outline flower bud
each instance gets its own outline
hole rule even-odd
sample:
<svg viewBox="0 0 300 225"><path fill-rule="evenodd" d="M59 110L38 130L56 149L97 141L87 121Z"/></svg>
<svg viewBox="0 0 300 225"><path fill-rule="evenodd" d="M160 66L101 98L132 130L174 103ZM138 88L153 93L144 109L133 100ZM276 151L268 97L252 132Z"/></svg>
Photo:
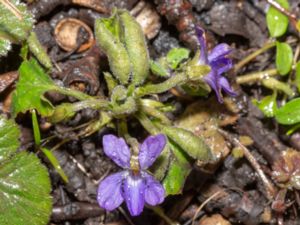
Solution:
<svg viewBox="0 0 300 225"><path fill-rule="evenodd" d="M139 85L143 83L149 74L149 58L145 38L142 30L140 26L128 12L124 10L116 10L110 18L100 18L96 20L95 29L97 41L102 49L107 55L113 75L118 79L120 83L124 85L128 84L130 77L131 79L131 83L135 85Z"/></svg>
<svg viewBox="0 0 300 225"><path fill-rule="evenodd" d="M56 107L55 108L54 112L49 119L52 123L56 123L69 119L74 116L76 112L75 112L73 108L73 104L69 103L64 103Z"/></svg>
<svg viewBox="0 0 300 225"><path fill-rule="evenodd" d="M202 138L195 135L191 132L182 128L167 126L159 126L163 129L161 130L180 147L190 156L195 159L202 160L200 161L208 162L213 159L213 156L210 149L207 144L206 144Z"/></svg>
<svg viewBox="0 0 300 225"><path fill-rule="evenodd" d="M119 17L115 14L108 18L100 18L96 20L95 25L95 34L98 42L101 48L105 53L107 55L111 70L116 79L118 79L121 84L127 84L129 80L131 71L131 66L130 62L129 57L125 48L125 47L119 38L120 26Z"/></svg>

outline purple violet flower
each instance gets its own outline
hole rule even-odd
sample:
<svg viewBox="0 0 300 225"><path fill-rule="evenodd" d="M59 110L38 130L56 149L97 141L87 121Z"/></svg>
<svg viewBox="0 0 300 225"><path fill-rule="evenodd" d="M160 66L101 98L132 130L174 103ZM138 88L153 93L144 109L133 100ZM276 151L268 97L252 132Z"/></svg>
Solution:
<svg viewBox="0 0 300 225"><path fill-rule="evenodd" d="M227 56L231 51L230 46L225 43L221 43L214 47L210 53L207 52L206 42L204 36L204 31L201 27L196 27L196 31L198 40L200 45L200 57L198 63L202 65L205 64L210 65L211 69L210 73L204 77L205 82L215 91L219 102L223 104L223 100L221 91L223 90L232 97L236 96L236 94L230 86L229 81L224 77L220 75L226 72L231 69L233 65L232 60Z"/></svg>
<svg viewBox="0 0 300 225"><path fill-rule="evenodd" d="M138 158L131 154L130 149L123 138L119 138L113 135L105 135L103 138L103 148L106 155L113 160L116 164L124 169L123 171L115 173L105 178L100 184L98 188L97 200L101 208L102 207L109 211L113 210L121 205L124 199L129 211L132 216L138 216L143 210L145 202L146 203L152 206L162 203L165 196L165 191L162 185L151 175L146 171L154 162L163 150L166 144L166 138L162 133L155 136L149 136L139 147Z"/></svg>

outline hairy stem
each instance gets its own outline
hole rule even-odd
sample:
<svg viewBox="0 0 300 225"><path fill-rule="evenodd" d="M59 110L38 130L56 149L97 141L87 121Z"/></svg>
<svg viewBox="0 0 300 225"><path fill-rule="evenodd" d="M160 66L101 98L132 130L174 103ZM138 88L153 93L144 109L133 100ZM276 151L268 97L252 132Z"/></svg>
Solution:
<svg viewBox="0 0 300 225"><path fill-rule="evenodd" d="M273 76L277 75L278 73L277 69L268 69L270 70L260 71L244 75L238 76L236 80L237 83L240 84L250 84L270 77Z"/></svg>
<svg viewBox="0 0 300 225"><path fill-rule="evenodd" d="M107 107L109 103L108 101L101 99L90 99L82 101L74 103L73 103L72 107L75 112L79 111L83 109L89 108L94 109L100 109L107 108Z"/></svg>
<svg viewBox="0 0 300 225"><path fill-rule="evenodd" d="M140 97L151 94L157 94L165 92L174 87L178 85L183 83L187 78L183 73L180 73L173 76L167 80L161 83L157 84L150 84L143 87L138 88L136 91L136 95L139 97Z"/></svg>
<svg viewBox="0 0 300 225"><path fill-rule="evenodd" d="M73 97L77 99L82 101L83 100L91 99L95 99L95 97L93 97L84 93L83 92L74 90L69 88L62 87L58 86L60 87L56 87L55 90L56 91L62 94Z"/></svg>

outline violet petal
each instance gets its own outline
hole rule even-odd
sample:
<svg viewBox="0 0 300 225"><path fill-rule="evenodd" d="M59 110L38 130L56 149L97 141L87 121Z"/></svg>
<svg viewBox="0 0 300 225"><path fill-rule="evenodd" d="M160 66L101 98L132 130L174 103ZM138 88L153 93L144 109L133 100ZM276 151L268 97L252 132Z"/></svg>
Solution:
<svg viewBox="0 0 300 225"><path fill-rule="evenodd" d="M220 43L222 44L219 44L213 48L211 52L209 53L208 57L208 61L210 62L226 56L232 51L229 45L225 43Z"/></svg>
<svg viewBox="0 0 300 225"><path fill-rule="evenodd" d="M162 185L150 175L148 174L146 175L145 176L145 186L146 184L145 193L145 199L146 203L153 206L159 204L163 202L165 197L165 191Z"/></svg>
<svg viewBox="0 0 300 225"><path fill-rule="evenodd" d="M164 148L166 144L166 139L165 135L161 134L157 134L159 135L151 136L147 137L140 147L139 156L139 161L141 169L146 169L149 167L150 167L160 154Z"/></svg>
<svg viewBox="0 0 300 225"><path fill-rule="evenodd" d="M204 77L205 82L214 90L217 96L218 101L221 103L223 103L222 95L221 92L221 88L219 82L219 78L220 80L218 73L212 68L209 74Z"/></svg>
<svg viewBox="0 0 300 225"><path fill-rule="evenodd" d="M110 135L104 135L103 140L103 149L106 155L110 158L118 165L123 168L129 168L130 166L130 150L128 146L123 138L119 138L113 135L109 134Z"/></svg>
<svg viewBox="0 0 300 225"><path fill-rule="evenodd" d="M103 208L109 211L113 210L118 207L120 206L124 199L122 195L122 189L121 191L122 186L122 182L124 178L125 174L124 170L123 172L119 172L111 175L102 180L98 188L97 197L98 204Z"/></svg>
<svg viewBox="0 0 300 225"><path fill-rule="evenodd" d="M145 199L144 198L145 185L144 181L141 176L136 175L129 175L124 181L124 186L123 190L124 190L123 196L125 200L127 207L129 211L132 216L136 216L140 214L143 211Z"/></svg>
<svg viewBox="0 0 300 225"><path fill-rule="evenodd" d="M228 94L233 97L237 96L237 94L231 87L228 81L225 77L221 77L219 81L221 88Z"/></svg>
<svg viewBox="0 0 300 225"><path fill-rule="evenodd" d="M205 32L201 27L197 27L195 28L197 37L200 45L200 53L199 64L208 64L207 50L206 43L204 36Z"/></svg>
<svg viewBox="0 0 300 225"><path fill-rule="evenodd" d="M233 64L232 65L232 60L228 58L218 58L220 59L211 62L210 65L214 70L216 70L219 75L221 75L221 74L226 72L232 68Z"/></svg>

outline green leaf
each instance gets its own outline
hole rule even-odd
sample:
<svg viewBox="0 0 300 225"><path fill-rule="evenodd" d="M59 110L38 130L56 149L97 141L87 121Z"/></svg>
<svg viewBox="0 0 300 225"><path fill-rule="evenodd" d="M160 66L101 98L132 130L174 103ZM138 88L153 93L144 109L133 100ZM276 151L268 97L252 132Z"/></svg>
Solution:
<svg viewBox="0 0 300 225"><path fill-rule="evenodd" d="M42 166L39 160L35 155L24 152L16 153L16 151L19 146L18 138L20 133L16 124L12 121L0 116L0 188L0 210L1 214L0 219L0 224L11 225L23 224L38 225L47 225L51 211L51 202L50 193L51 189L50 180L46 168Z"/></svg>
<svg viewBox="0 0 300 225"><path fill-rule="evenodd" d="M119 23L117 15L113 14L110 18L102 18L96 19L95 26L95 35L98 43L101 48L107 56L111 70L116 79L117 79L123 84L127 84L129 80L131 71L131 65L129 57L126 50L124 46L119 39Z"/></svg>
<svg viewBox="0 0 300 225"><path fill-rule="evenodd" d="M32 14L26 11L26 5L22 3L18 0L11 0L6 2L2 1L0 3L0 56L6 55L6 54L11 47L11 43L19 43L27 38L29 32L32 28L34 20ZM20 15L21 19L16 16L16 13Z"/></svg>
<svg viewBox="0 0 300 225"><path fill-rule="evenodd" d="M106 55L107 55L111 70L114 76L119 80L121 84L126 85L130 80L132 84L137 85L143 83L149 74L149 55L144 34L140 26L133 16L131 16L129 12L125 10L115 10L110 18L100 18L96 20L95 27L95 32L98 43Z"/></svg>
<svg viewBox="0 0 300 225"><path fill-rule="evenodd" d="M131 64L131 82L136 85L142 84L148 76L150 67L149 64L149 55L148 51L145 37L141 27L139 23L135 19L128 11L124 10L118 10L118 11L120 17L120 21L122 25L122 36Z"/></svg>
<svg viewBox="0 0 300 225"><path fill-rule="evenodd" d="M61 177L66 183L68 182L68 178L65 174L63 170L60 166L59 162L52 152L49 150L45 148L40 148L41 150L48 159L54 168ZM41 139L39 126L37 118L36 111L34 110L31 111L32 117L32 121L35 144L38 148L40 145Z"/></svg>
<svg viewBox="0 0 300 225"><path fill-rule="evenodd" d="M290 128L288 130L286 133L286 135L291 135L292 134L300 128L300 123L298 123L294 125Z"/></svg>
<svg viewBox="0 0 300 225"><path fill-rule="evenodd" d="M163 181L163 185L165 189L166 193L166 195L171 195L180 194L182 191L186 178L189 174L192 168L190 163L189 158L179 146L171 142L168 142L168 144L171 149L173 154L167 174Z"/></svg>
<svg viewBox="0 0 300 225"><path fill-rule="evenodd" d="M281 43L277 41L276 44L276 66L278 71L281 75L285 75L289 73L292 67L293 59L293 53L292 49L290 45L286 43Z"/></svg>
<svg viewBox="0 0 300 225"><path fill-rule="evenodd" d="M11 44L9 40L3 39L0 39L0 56L5 56L11 48ZM1 38L1 34L0 33L0 38Z"/></svg>
<svg viewBox="0 0 300 225"><path fill-rule="evenodd" d="M189 58L189 55L190 51L188 49L184 48L173 48L173 49L169 51L166 57L168 63L171 69L176 69L182 61Z"/></svg>
<svg viewBox="0 0 300 225"><path fill-rule="evenodd" d="M36 111L34 110L31 111L32 119L32 124L34 136L35 145L38 146L40 146L41 140L41 138L39 126L37 118Z"/></svg>
<svg viewBox="0 0 300 225"><path fill-rule="evenodd" d="M143 106L152 108L160 110L162 112L170 112L175 110L175 106L169 103L163 103L159 101L157 101L150 99L140 99L140 104Z"/></svg>
<svg viewBox="0 0 300 225"><path fill-rule="evenodd" d="M299 93L300 91L300 61L298 61L296 65L296 70L295 68L296 74L296 85Z"/></svg>
<svg viewBox="0 0 300 225"><path fill-rule="evenodd" d="M51 60L46 51L39 41L35 32L31 32L28 38L28 45L30 50L43 66L44 66L48 69L50 69L52 68L52 64Z"/></svg>
<svg viewBox="0 0 300 225"><path fill-rule="evenodd" d="M49 100L44 97L44 92L52 90L56 90L57 88L55 84L47 74L43 70L36 60L32 59L29 61L24 61L19 69L19 80L15 91L13 95L12 102L12 113L15 118L19 112L25 113L28 110L35 109L43 116L50 116L53 112L53 107Z"/></svg>
<svg viewBox="0 0 300 225"><path fill-rule="evenodd" d="M19 148L20 144L18 140L20 133L19 129L18 128L12 120L7 120L2 116L0 114L0 163L5 160L9 158L9 156L16 152L17 148Z"/></svg>
<svg viewBox="0 0 300 225"><path fill-rule="evenodd" d="M277 104L276 99L277 95L275 91L273 94L265 97L259 102L255 99L255 101L253 103L263 112L266 117L273 117L275 115L277 108Z"/></svg>
<svg viewBox="0 0 300 225"><path fill-rule="evenodd" d="M185 152L190 156L195 159L200 160L205 162L209 162L212 158L213 157L210 149L206 144L202 138L197 136L190 131L187 130L182 128L167 126L163 126L161 125L162 132L164 133L173 141Z"/></svg>
<svg viewBox="0 0 300 225"><path fill-rule="evenodd" d="M29 47L27 43L24 43L20 51L20 56L22 59L24 61L28 59Z"/></svg>
<svg viewBox="0 0 300 225"><path fill-rule="evenodd" d="M169 74L166 68L158 62L151 60L150 63L150 68L152 73L158 76L165 77L167 77Z"/></svg>
<svg viewBox="0 0 300 225"><path fill-rule="evenodd" d="M278 123L288 125L294 124L300 122L300 98L295 98L277 110L275 117L278 122Z"/></svg>
<svg viewBox="0 0 300 225"><path fill-rule="evenodd" d="M59 162L55 156L52 152L52 151L49 150L45 148L41 148L41 150L45 155L48 159L56 171L66 183L68 182L68 178L64 171L61 167L59 163Z"/></svg>
<svg viewBox="0 0 300 225"><path fill-rule="evenodd" d="M104 73L104 78L106 82L109 94L109 96L110 96L113 90L118 84L117 80L114 79L112 75L108 72L104 72L103 75Z"/></svg>
<svg viewBox="0 0 300 225"><path fill-rule="evenodd" d="M267 26L272 37L279 37L283 35L286 31L288 26L289 21L287 16L283 15L283 14L273 7L271 6L268 11L266 17L267 22ZM289 8L289 4L287 0L277 0L278 3L283 7L287 9Z"/></svg>
<svg viewBox="0 0 300 225"><path fill-rule="evenodd" d="M46 168L42 166L39 160L35 155L23 152L16 155L8 161L0 165L0 210L1 214L0 219L0 224L11 225L23 224L38 225L47 225L51 211L51 199L49 194L51 190L50 182Z"/></svg>

